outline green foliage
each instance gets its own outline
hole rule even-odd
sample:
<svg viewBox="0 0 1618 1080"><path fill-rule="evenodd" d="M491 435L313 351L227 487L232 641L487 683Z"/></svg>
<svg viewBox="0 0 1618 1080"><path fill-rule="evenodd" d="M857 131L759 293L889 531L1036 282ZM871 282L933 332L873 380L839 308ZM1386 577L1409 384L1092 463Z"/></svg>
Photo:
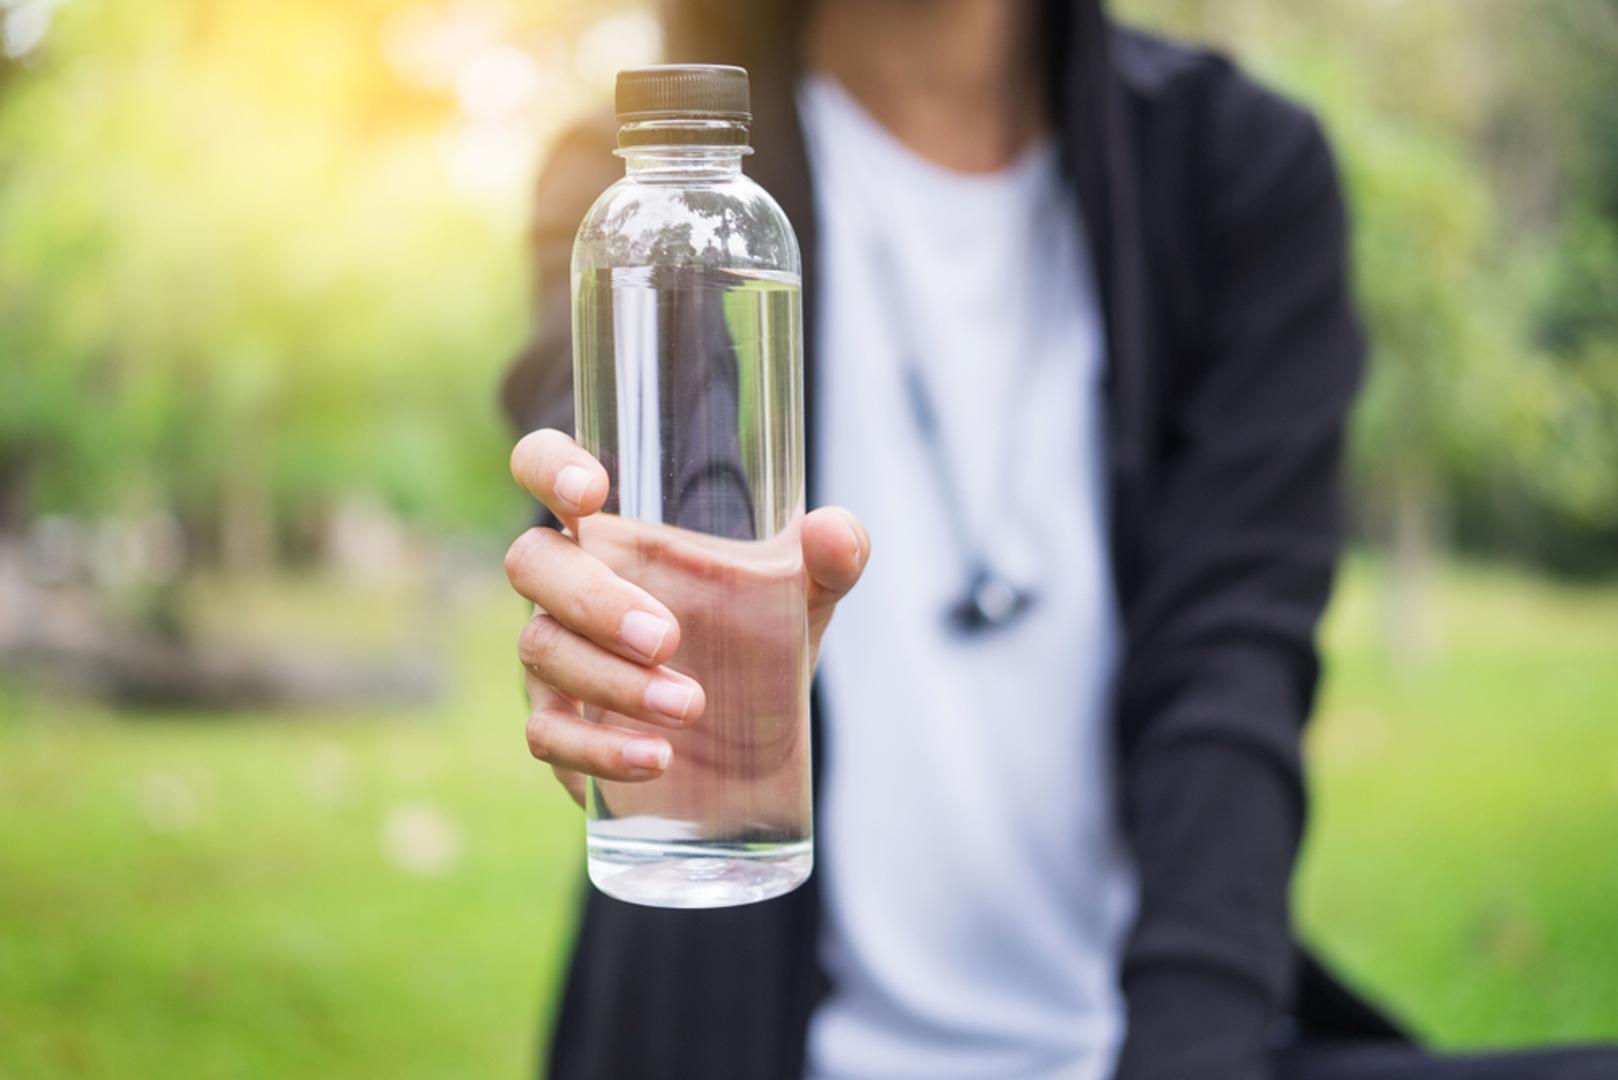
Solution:
<svg viewBox="0 0 1618 1080"><path fill-rule="evenodd" d="M545 137L589 100L570 39L622 5L500 0L441 6L382 0L231 5L212 0L76 0L60 6L42 48L0 70L0 530L31 514L177 510L205 551L232 515L271 523L283 538L306 533L337 499L363 492L434 528L505 530L525 513L503 475L507 433L492 404L497 376L528 330L524 182L469 189L458 161L472 106L454 78L413 79L392 54L401 32L428 17L450 20L426 40L433 56L479 35L530 56L540 81L535 108L492 140L531 165ZM1618 185L1618 0L1572 3L1459 0L1369 8L1355 0L1298 5L1272 0L1130 0L1123 14L1218 43L1322 113L1341 160L1354 214L1356 275L1374 346L1372 376L1356 422L1355 462L1361 505L1374 532L1388 507L1427 501L1464 545L1581 570L1618 567Z"/></svg>
<svg viewBox="0 0 1618 1080"><path fill-rule="evenodd" d="M1356 284L1372 341L1372 374L1356 418L1354 456L1364 523L1375 533L1388 517L1421 502L1467 547L1585 571L1618 569L1618 397L1618 195L1618 3L1567 5L1480 0L1377 8L1336 0L1301 7L1265 0L1227 6L1172 0L1136 0L1126 9L1144 21L1216 41L1321 114L1337 149L1353 213Z"/></svg>
<svg viewBox="0 0 1618 1080"><path fill-rule="evenodd" d="M382 6L301 2L228 6L189 0L135 6L85 0L62 8L39 64L13 79L0 103L0 373L0 458L28 484L32 510L86 512L174 505L195 522L212 520L232 493L258 493L287 515L355 490L378 491L400 511L447 527L499 523L511 514L502 464L507 437L492 408L494 378L524 333L526 278L520 243L521 195L493 205L455 190L442 149L454 100L403 85L381 56Z"/></svg>

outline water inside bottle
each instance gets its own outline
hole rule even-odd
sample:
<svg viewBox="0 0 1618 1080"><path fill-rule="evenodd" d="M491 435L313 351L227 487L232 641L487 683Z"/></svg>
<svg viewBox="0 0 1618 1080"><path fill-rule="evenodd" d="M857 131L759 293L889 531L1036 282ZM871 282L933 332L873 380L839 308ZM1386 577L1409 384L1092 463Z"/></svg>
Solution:
<svg viewBox="0 0 1618 1080"><path fill-rule="evenodd" d="M590 781L586 848L590 877L604 891L625 900L675 907L720 906L769 898L801 884L812 866L807 630L799 524L803 515L799 287L794 275L657 267L598 271L576 281L575 325L581 443L607 467L612 489L604 511L580 522L580 545L666 604L680 622L682 639L671 665L703 683L708 708L691 728L675 731L598 710L586 710L594 722L653 732L670 741L675 754L665 775L645 784Z"/></svg>

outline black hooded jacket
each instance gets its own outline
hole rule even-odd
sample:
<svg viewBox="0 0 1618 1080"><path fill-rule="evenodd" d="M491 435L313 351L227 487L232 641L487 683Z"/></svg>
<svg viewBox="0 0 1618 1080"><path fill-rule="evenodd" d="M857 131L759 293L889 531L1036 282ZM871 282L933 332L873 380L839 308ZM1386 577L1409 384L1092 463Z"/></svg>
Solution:
<svg viewBox="0 0 1618 1080"><path fill-rule="evenodd" d="M1361 375L1364 346L1350 297L1343 198L1327 143L1309 113L1252 83L1220 57L1111 25L1093 0L1046 0L1041 9L1050 116L1095 264L1106 331L1112 557L1126 635L1116 699L1120 817L1138 867L1142 898L1120 971L1129 1018L1119 1080L1247 1080L1267 1075L1268 1042L1290 1025L1345 1034L1394 1035L1393 1028L1336 986L1293 945L1288 916L1289 880L1306 813L1299 743L1319 671L1314 636L1342 540L1341 475L1344 423ZM553 1039L550 1072L556 1079L787 1078L801 1074L807 1020L826 983L816 961L819 896L814 881L777 901L718 911L655 911L589 893ZM776 6L698 0L671 8L671 59L745 64L753 75L755 153L747 168L784 206L804 248L809 431L813 433L817 225L809 170L794 104L798 17ZM577 126L558 144L539 182L535 221L538 333L504 386L505 407L520 427L572 427L568 262L574 231L595 196L621 174L609 116Z"/></svg>

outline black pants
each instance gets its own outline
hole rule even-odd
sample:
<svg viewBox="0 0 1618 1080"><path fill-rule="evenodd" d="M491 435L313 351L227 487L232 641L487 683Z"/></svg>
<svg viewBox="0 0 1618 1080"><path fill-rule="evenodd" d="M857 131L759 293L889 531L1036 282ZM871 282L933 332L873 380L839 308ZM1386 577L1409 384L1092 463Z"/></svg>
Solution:
<svg viewBox="0 0 1618 1080"><path fill-rule="evenodd" d="M1618 1080L1618 1048L1583 1048L1452 1056L1438 1055L1401 1042L1369 1040L1308 1040L1276 1053L1275 1080Z"/></svg>

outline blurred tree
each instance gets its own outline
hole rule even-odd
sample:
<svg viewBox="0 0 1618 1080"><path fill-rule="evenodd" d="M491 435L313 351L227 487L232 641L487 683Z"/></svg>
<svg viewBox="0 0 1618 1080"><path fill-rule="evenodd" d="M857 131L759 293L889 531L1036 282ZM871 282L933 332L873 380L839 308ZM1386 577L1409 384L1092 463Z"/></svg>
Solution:
<svg viewBox="0 0 1618 1080"><path fill-rule="evenodd" d="M544 139L656 40L642 3L490 0L445 4L376 0L235 5L216 0L78 0L59 6L42 42L0 65L0 531L48 510L90 515L171 507L186 521L193 547L250 564L308 542L335 501L372 492L398 513L438 528L505 529L524 513L504 477L505 435L489 404L493 379L525 329L525 178ZM1477 0L1377 6L1334 0L1299 7L1275 0L1125 0L1123 14L1216 42L1320 111L1336 142L1355 214L1357 275L1374 347L1371 381L1357 420L1356 478L1365 529L1398 553L1398 595L1412 598L1432 546L1447 541L1569 569L1618 570L1618 182L1618 1ZM1420 651L1419 607L1391 619L1409 633L1396 647Z"/></svg>
<svg viewBox="0 0 1618 1080"><path fill-rule="evenodd" d="M498 0L449 6L370 1L336 5L304 0L242 6L209 0L157 0L145 5L79 0L59 8L48 36L10 75L0 99L0 466L0 529L27 514L56 511L95 515L172 506L187 524L195 549L255 565L286 549L329 505L353 492L375 492L398 513L439 528L510 528L524 513L504 473L507 436L492 406L496 376L528 327L523 234L529 173L543 138L593 91L573 70L566 40L597 15L557 0L528 4Z"/></svg>
<svg viewBox="0 0 1618 1080"><path fill-rule="evenodd" d="M1389 645L1395 656L1417 657L1430 645L1421 598L1433 549L1444 541L1575 570L1618 569L1618 469L1618 398L1618 109L1618 1L1586 5L1502 2L1383 5L1372 14L1361 3L1329 0L1303 7L1265 0L1213 5L1196 0L1137 0L1122 7L1136 18L1219 44L1319 111L1332 135L1347 181L1355 228L1356 279L1372 342L1372 374L1356 420L1355 465L1361 525L1391 550Z"/></svg>
<svg viewBox="0 0 1618 1080"><path fill-rule="evenodd" d="M1513 90L1529 98L1547 70L1557 74L1538 94L1546 100L1545 115L1521 133L1520 146L1550 164L1554 211L1544 242L1549 250L1534 313L1535 341L1549 352L1557 377L1557 394L1533 465L1536 478L1519 484L1537 506L1534 554L1541 560L1570 570L1608 569L1618 560L1618 387L1618 0L1600 0L1582 5L1551 5L1529 28L1530 36L1514 54Z"/></svg>

